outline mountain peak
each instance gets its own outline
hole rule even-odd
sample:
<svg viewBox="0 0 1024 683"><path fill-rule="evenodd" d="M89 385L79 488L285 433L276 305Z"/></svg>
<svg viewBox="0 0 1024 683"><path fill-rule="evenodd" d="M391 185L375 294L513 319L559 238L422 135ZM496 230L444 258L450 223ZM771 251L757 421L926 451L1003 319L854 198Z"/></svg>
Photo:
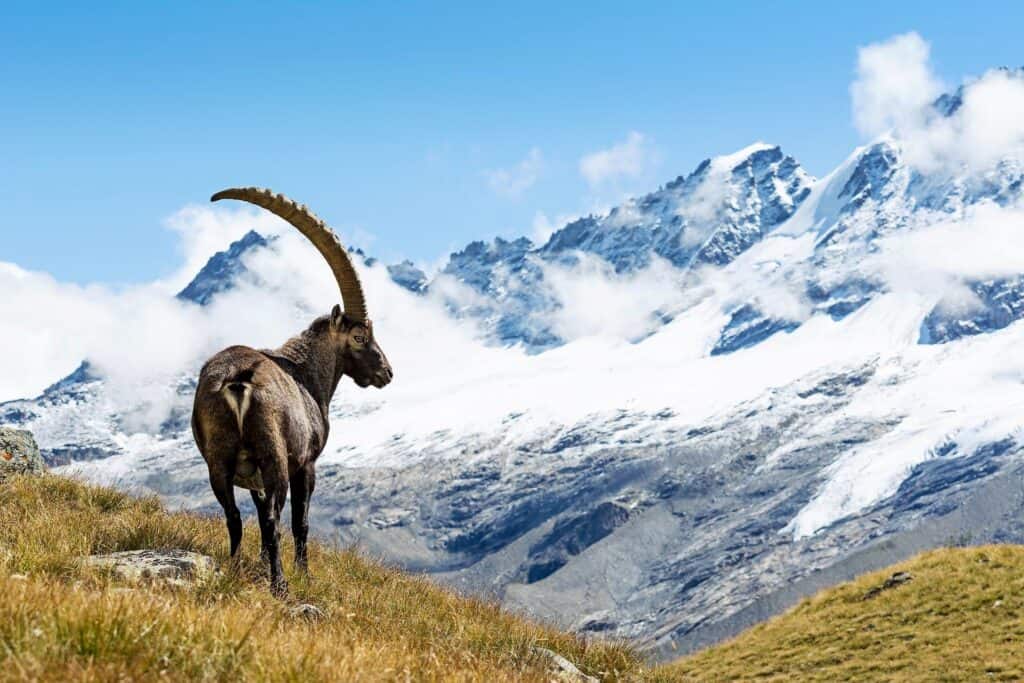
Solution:
<svg viewBox="0 0 1024 683"><path fill-rule="evenodd" d="M717 156L710 160L710 166L723 170L732 170L739 166L760 161L772 162L781 159L783 155L781 148L777 145L773 145L759 141L730 154Z"/></svg>
<svg viewBox="0 0 1024 683"><path fill-rule="evenodd" d="M688 176L679 176L657 191L614 208L606 216L581 218L556 231L540 251L549 254L573 249L595 253L614 265L617 272L647 265L653 252L680 267L688 267L694 260L719 264L727 263L791 215L808 194L813 180L793 157L785 155L779 146L758 141L733 153L703 160ZM730 237L715 237L725 232L732 232Z"/></svg>
<svg viewBox="0 0 1024 683"><path fill-rule="evenodd" d="M681 269L704 264L725 265L788 219L808 195L814 179L776 145L758 142L733 153L705 160L689 176L680 176L654 192L626 201L603 215L589 215L575 219L554 232L544 244L535 248L529 239L476 241L451 255L443 271L485 296L483 302L469 308L457 301L450 302L450 310L483 320L500 343L525 343L531 350L540 351L562 343L557 333L537 317L560 306L546 280L545 262L573 268L582 253L593 254L611 265L617 273L631 273L648 266L656 256Z"/></svg>
<svg viewBox="0 0 1024 683"><path fill-rule="evenodd" d="M177 299L191 301L200 305L207 305L216 294L233 288L238 276L245 272L246 268L242 262L242 256L254 249L264 247L268 244L268 240L255 231L251 230L240 239L232 242L228 248L213 255L188 285L178 293Z"/></svg>
<svg viewBox="0 0 1024 683"><path fill-rule="evenodd" d="M392 280L397 284L412 292L417 293L424 291L427 285L428 279L425 273L409 260L405 260L397 264L388 265L387 270Z"/></svg>
<svg viewBox="0 0 1024 683"><path fill-rule="evenodd" d="M959 86L954 91L941 94L932 104L933 109L942 116L949 117L956 113L963 104L965 90L982 79L977 79ZM1024 79L1024 67L1015 67L1001 66L989 71L988 74L995 73L1000 73L1012 79Z"/></svg>

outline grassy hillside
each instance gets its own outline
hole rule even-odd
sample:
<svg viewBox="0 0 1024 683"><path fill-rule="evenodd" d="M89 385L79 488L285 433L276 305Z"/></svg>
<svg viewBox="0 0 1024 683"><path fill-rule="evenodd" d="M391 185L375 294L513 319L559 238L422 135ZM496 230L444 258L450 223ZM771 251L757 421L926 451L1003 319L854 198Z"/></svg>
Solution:
<svg viewBox="0 0 1024 683"><path fill-rule="evenodd" d="M988 546L975 548L933 550L911 560L822 592L781 616L753 628L729 642L703 651L658 671L666 679L725 681L787 681L904 680L925 681L1024 681L1024 549L1020 546ZM865 597L898 571L911 573L912 580Z"/></svg>
<svg viewBox="0 0 1024 683"><path fill-rule="evenodd" d="M327 619L314 624L289 615L288 606L271 598L257 560L259 531L247 526L244 543L245 560L240 570L186 589L156 586L127 591L102 574L82 568L77 559L87 554L146 548L184 548L226 559L226 533L222 520L166 512L155 499L137 500L106 488L87 486L58 476L15 478L0 484L0 680L140 680L160 677L217 680L549 680L548 663L531 651L534 645L560 652L587 673L613 679L643 677L638 661L625 646L593 644L512 616L485 602L458 597L424 580L374 564L350 552L336 552L314 544L309 551L314 578L307 582L291 574L292 602L311 602L326 611Z"/></svg>
<svg viewBox="0 0 1024 683"><path fill-rule="evenodd" d="M490 603L459 597L420 578L386 568L350 553L311 546L312 581L291 574L292 604L305 601L323 608L328 618L314 624L290 615L288 604L272 599L257 559L258 532L247 526L242 568L188 588L155 585L128 591L104 574L83 568L77 559L87 554L146 548L185 548L225 560L226 534L220 519L168 513L153 499L137 500L107 488L89 486L56 476L14 478L0 484L0 680L147 680L151 679L260 680L552 680L548 662L532 652L535 645L561 653L587 673L608 680L687 681L794 680L1024 680L1024 547L1010 546L939 550L824 592L731 641L666 666L646 668L626 646L587 642L504 613ZM866 597L897 571L909 572L913 579Z"/></svg>

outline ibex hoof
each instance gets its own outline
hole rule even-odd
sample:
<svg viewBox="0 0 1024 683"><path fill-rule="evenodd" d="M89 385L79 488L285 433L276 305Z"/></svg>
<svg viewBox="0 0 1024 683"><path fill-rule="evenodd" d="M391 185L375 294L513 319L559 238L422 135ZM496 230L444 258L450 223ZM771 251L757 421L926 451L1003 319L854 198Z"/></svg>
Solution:
<svg viewBox="0 0 1024 683"><path fill-rule="evenodd" d="M272 580L270 588L272 595L280 599L286 598L288 596L289 590L288 584L286 580L282 578L276 580Z"/></svg>

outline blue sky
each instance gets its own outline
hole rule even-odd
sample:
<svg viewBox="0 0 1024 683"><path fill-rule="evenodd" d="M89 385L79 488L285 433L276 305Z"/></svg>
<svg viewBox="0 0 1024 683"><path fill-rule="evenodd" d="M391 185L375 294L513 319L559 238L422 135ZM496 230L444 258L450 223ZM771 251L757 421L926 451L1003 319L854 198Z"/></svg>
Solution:
<svg viewBox="0 0 1024 683"><path fill-rule="evenodd" d="M1023 3L796 3L560 3L371 4L139 3L55 3L4 4L0 17L0 258L68 281L126 283L153 280L181 265L177 236L163 225L169 215L227 185L266 185L309 204L339 230L389 261L405 257L430 264L474 238L532 233L540 214L550 222L608 204L688 172L706 156L731 152L758 139L780 144L817 176L830 170L860 141L851 121L848 87L854 75L857 47L914 29L930 42L935 72L952 84L992 66L1024 64L1018 31L1024 20ZM635 172L608 177L581 174L581 158L615 146L637 155Z"/></svg>

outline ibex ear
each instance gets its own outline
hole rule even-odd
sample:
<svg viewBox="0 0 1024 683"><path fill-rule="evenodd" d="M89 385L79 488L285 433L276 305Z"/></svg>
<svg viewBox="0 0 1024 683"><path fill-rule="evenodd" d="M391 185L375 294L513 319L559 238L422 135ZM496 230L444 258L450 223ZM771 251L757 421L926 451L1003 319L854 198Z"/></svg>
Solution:
<svg viewBox="0 0 1024 683"><path fill-rule="evenodd" d="M330 315L331 317L331 324L333 328L339 330L343 328L344 320L344 315L340 306L336 304L333 308Z"/></svg>

